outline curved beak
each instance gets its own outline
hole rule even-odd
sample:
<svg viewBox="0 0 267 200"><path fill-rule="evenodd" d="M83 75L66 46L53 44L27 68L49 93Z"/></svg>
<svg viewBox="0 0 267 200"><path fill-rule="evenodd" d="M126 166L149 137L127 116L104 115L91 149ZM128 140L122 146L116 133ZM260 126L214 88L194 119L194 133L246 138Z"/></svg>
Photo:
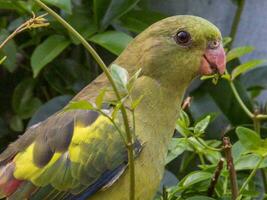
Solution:
<svg viewBox="0 0 267 200"><path fill-rule="evenodd" d="M208 47L205 52L203 56L201 61L200 72L201 75L211 75L216 73L223 74L225 70L226 66L226 57L224 49L221 43L219 46L215 48Z"/></svg>

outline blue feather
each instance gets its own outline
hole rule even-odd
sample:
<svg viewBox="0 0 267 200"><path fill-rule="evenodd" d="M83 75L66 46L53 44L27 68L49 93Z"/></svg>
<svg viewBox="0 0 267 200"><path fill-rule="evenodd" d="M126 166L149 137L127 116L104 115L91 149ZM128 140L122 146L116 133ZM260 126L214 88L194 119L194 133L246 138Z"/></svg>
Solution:
<svg viewBox="0 0 267 200"><path fill-rule="evenodd" d="M107 185L116 178L116 179L120 177L117 175L121 175L122 174L121 172L125 170L126 166L125 164L122 164L113 170L110 170L103 173L99 179L93 184L88 187L82 194L74 195L66 199L77 200L85 200L94 194L102 188ZM116 177L117 176L119 177Z"/></svg>

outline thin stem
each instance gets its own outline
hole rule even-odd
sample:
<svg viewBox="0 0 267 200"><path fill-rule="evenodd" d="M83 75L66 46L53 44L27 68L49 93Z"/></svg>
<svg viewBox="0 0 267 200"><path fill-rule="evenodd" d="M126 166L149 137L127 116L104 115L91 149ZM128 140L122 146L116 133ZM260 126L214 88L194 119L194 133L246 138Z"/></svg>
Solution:
<svg viewBox="0 0 267 200"><path fill-rule="evenodd" d="M97 53L85 39L82 35L77 32L74 28L55 12L43 3L42 1L38 0L34 0L37 4L45 10L52 16L74 36L79 40L86 49L89 52L99 65L107 77L113 89L118 101L120 102L121 101L121 97L119 92L111 75L107 67L103 61ZM124 107L123 103L120 109L122 114L127 139L127 143L126 145L128 153L128 157L130 176L130 183L129 198L130 200L134 200L135 198L135 176L134 157L134 153L132 137L129 125L129 122L125 106Z"/></svg>
<svg viewBox="0 0 267 200"><path fill-rule="evenodd" d="M252 119L254 116L254 115L246 106L239 95L235 86L233 82L231 81L229 81L230 86L233 92L235 97L239 104L247 115Z"/></svg>
<svg viewBox="0 0 267 200"><path fill-rule="evenodd" d="M262 114L258 114L257 116L256 114L256 118L260 120L267 120L267 115Z"/></svg>
<svg viewBox="0 0 267 200"><path fill-rule="evenodd" d="M241 17L244 7L245 3L245 0L240 0L238 3L237 11L235 12L235 16L232 24L230 36L232 39L232 40L228 45L229 49L233 48L232 47L233 42L235 39Z"/></svg>
<svg viewBox="0 0 267 200"><path fill-rule="evenodd" d="M220 151L223 149L221 148L216 148L208 146L206 143L197 137L194 138L202 145L206 148L212 151Z"/></svg>
<svg viewBox="0 0 267 200"><path fill-rule="evenodd" d="M248 184L254 176L256 173L256 172L260 166L264 159L264 157L261 157L255 168L253 169L249 176L244 183L241 188L239 192L239 196L241 195Z"/></svg>
<svg viewBox="0 0 267 200"><path fill-rule="evenodd" d="M202 165L205 165L205 161L202 153L198 153L199 158Z"/></svg>
<svg viewBox="0 0 267 200"><path fill-rule="evenodd" d="M238 196L238 190L237 177L236 172L234 166L232 154L232 146L229 138L228 137L224 137L223 140L223 145L225 152L225 156L227 163L227 168L229 172L230 178L231 187L232 195L232 199L235 200Z"/></svg>

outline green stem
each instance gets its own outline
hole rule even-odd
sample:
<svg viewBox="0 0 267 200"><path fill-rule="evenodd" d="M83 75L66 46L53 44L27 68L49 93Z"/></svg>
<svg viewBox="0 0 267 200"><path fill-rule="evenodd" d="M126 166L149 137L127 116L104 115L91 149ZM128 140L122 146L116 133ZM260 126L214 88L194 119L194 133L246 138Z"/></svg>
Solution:
<svg viewBox="0 0 267 200"><path fill-rule="evenodd" d="M41 1L39 0L34 0L37 4L45 10L59 22L64 27L74 36L79 40L86 49L89 52L99 65L107 77L113 89L118 101L120 102L121 101L121 97L119 92L111 75L107 67L103 61L97 53L85 39L82 35L81 35L68 23L60 16ZM134 158L134 154L132 137L129 125L129 122L125 106L123 104L120 109L122 114L127 139L127 143L126 145L128 153L128 157L130 176L130 183L129 198L130 200L134 200L135 198L135 175Z"/></svg>
<svg viewBox="0 0 267 200"><path fill-rule="evenodd" d="M262 120L267 120L267 115L261 114L260 114L256 116L257 119Z"/></svg>
<svg viewBox="0 0 267 200"><path fill-rule="evenodd" d="M231 89L234 94L235 97L239 104L247 115L252 119L254 118L254 115L246 106L239 95L235 86L233 82L233 81L230 80L229 82Z"/></svg>
<svg viewBox="0 0 267 200"><path fill-rule="evenodd" d="M219 151L219 152L223 150L223 148L216 148L208 146L206 143L197 137L194 137L198 142L206 148L212 151Z"/></svg>
<svg viewBox="0 0 267 200"><path fill-rule="evenodd" d="M238 28L242 13L244 8L245 2L245 0L240 0L238 4L237 11L235 12L235 16L232 24L230 36L232 39L232 40L229 44L228 46L230 50L232 47L232 45L236 37L236 35Z"/></svg>
<svg viewBox="0 0 267 200"><path fill-rule="evenodd" d="M256 173L256 172L260 166L264 159L264 157L261 157L259 161L256 166L250 174L249 176L244 183L241 188L239 192L239 196L242 194L245 188L254 176Z"/></svg>

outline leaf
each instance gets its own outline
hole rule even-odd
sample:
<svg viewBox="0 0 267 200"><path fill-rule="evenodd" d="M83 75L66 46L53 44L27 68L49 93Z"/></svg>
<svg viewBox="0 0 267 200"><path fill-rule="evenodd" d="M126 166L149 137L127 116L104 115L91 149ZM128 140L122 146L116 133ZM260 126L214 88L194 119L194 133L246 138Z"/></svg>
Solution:
<svg viewBox="0 0 267 200"><path fill-rule="evenodd" d="M89 9L85 6L81 5L82 6L75 6L72 14L67 16L66 19L66 21L72 25L85 39L89 39L94 34L97 32L97 27L93 19ZM68 32L71 39L73 43L77 44L76 45L80 44L80 41L69 32Z"/></svg>
<svg viewBox="0 0 267 200"><path fill-rule="evenodd" d="M106 91L106 89L102 89L99 93L97 97L96 98L95 103L98 109L101 109L102 107L103 101Z"/></svg>
<svg viewBox="0 0 267 200"><path fill-rule="evenodd" d="M254 131L250 129L243 127L237 127L236 132L239 139L239 140L244 147L249 151L253 151L257 149L261 146L261 140L258 134Z"/></svg>
<svg viewBox="0 0 267 200"><path fill-rule="evenodd" d="M81 63L79 63L78 58L74 57L71 58L57 59L53 62L53 66L45 68L43 74L46 80L49 84L49 86L58 92L63 95L66 94L75 94L77 93L83 88L91 81L92 81L95 75L90 68L85 67L85 65ZM77 55L78 57L81 55Z"/></svg>
<svg viewBox="0 0 267 200"><path fill-rule="evenodd" d="M57 7L61 9L70 14L72 13L72 9L71 0L42 0L46 3Z"/></svg>
<svg viewBox="0 0 267 200"><path fill-rule="evenodd" d="M246 155L241 155L241 157L235 161L235 169L238 170L253 170L259 162L260 158L258 155L252 154L248 154ZM266 157L259 167L260 168L266 168L267 166L267 159Z"/></svg>
<svg viewBox="0 0 267 200"><path fill-rule="evenodd" d="M209 125L210 121L210 115L207 116L196 124L194 127L194 134L203 134L208 125Z"/></svg>
<svg viewBox="0 0 267 200"><path fill-rule="evenodd" d="M106 32L97 34L90 38L88 39L91 41L105 48L116 55L119 55L126 47L132 40L132 37L122 32L114 31L108 31Z"/></svg>
<svg viewBox="0 0 267 200"><path fill-rule="evenodd" d="M123 27L128 29L128 30L136 33L140 33L141 32L147 28L152 24L166 17L164 14L150 10L144 9L138 10L132 10L121 18L120 19L121 24Z"/></svg>
<svg viewBox="0 0 267 200"><path fill-rule="evenodd" d="M167 164L169 163L180 155L186 150L188 150L189 143L188 142L186 138L172 138L168 148L168 152L165 164Z"/></svg>
<svg viewBox="0 0 267 200"><path fill-rule="evenodd" d="M190 125L190 119L187 113L183 110L181 110L180 113L180 118L178 120L182 122L180 123L183 123L185 127L189 127Z"/></svg>
<svg viewBox="0 0 267 200"><path fill-rule="evenodd" d="M118 113L118 112L120 109L122 105L122 104L120 101L119 104L118 102L112 112L111 117L113 120L115 119Z"/></svg>
<svg viewBox="0 0 267 200"><path fill-rule="evenodd" d="M135 100L131 103L131 109L134 110L135 110L142 100L144 96L143 95L141 96Z"/></svg>
<svg viewBox="0 0 267 200"><path fill-rule="evenodd" d="M41 44L35 49L31 57L31 66L33 71L34 77L38 77L37 76L43 67L49 63L61 53L70 43L71 42L64 37L59 35L53 35L48 38Z"/></svg>
<svg viewBox="0 0 267 200"><path fill-rule="evenodd" d="M114 64L112 64L110 68L110 72L112 77L115 82L116 85L119 90L120 91L124 91L126 90L126 86L128 81L128 77L129 77L127 70L126 70L118 65Z"/></svg>
<svg viewBox="0 0 267 200"><path fill-rule="evenodd" d="M9 42L5 44L5 46L1 49L0 50L0 57L2 60L2 57L6 57L5 62L1 64L10 72L14 72L17 67L16 61L17 47L14 41L15 40L10 40ZM0 31L0 43L1 43L8 37L9 33L9 32L3 29L1 30Z"/></svg>
<svg viewBox="0 0 267 200"><path fill-rule="evenodd" d="M212 177L212 173L200 171L194 171L196 172L192 172L185 177L179 184L181 186L185 188L186 187L188 187L200 182L206 180L210 179Z"/></svg>
<svg viewBox="0 0 267 200"><path fill-rule="evenodd" d="M251 60L238 66L233 70L231 74L232 80L233 80L238 76L243 73L244 73L249 70L265 62L264 60L260 60L254 59L256 60Z"/></svg>
<svg viewBox="0 0 267 200"><path fill-rule="evenodd" d="M129 80L127 84L127 87L129 93L131 91L133 86L135 82L138 78L142 70L142 68L141 68L138 70L137 71Z"/></svg>
<svg viewBox="0 0 267 200"><path fill-rule="evenodd" d="M94 8L95 18L100 30L105 30L111 22L118 18L122 16L133 8L140 0L94 0Z"/></svg>
<svg viewBox="0 0 267 200"><path fill-rule="evenodd" d="M245 46L243 47L238 47L231 50L227 53L227 62L231 61L232 60L240 57L247 54L252 52L254 49L254 47L250 46Z"/></svg>
<svg viewBox="0 0 267 200"><path fill-rule="evenodd" d="M37 98L33 96L33 92L35 85L34 80L30 78L27 78L18 84L13 93L12 100L12 107L16 114L23 119L26 119L32 116L41 105L42 104L40 100L40 99Z"/></svg>
<svg viewBox="0 0 267 200"><path fill-rule="evenodd" d="M64 111L75 110L94 110L95 108L92 103L89 103L91 102L84 100L80 100L82 101L71 101L64 109Z"/></svg>
<svg viewBox="0 0 267 200"><path fill-rule="evenodd" d="M24 127L22 119L18 116L16 115L17 116L13 116L10 121L10 127L13 131L20 132L24 130Z"/></svg>

